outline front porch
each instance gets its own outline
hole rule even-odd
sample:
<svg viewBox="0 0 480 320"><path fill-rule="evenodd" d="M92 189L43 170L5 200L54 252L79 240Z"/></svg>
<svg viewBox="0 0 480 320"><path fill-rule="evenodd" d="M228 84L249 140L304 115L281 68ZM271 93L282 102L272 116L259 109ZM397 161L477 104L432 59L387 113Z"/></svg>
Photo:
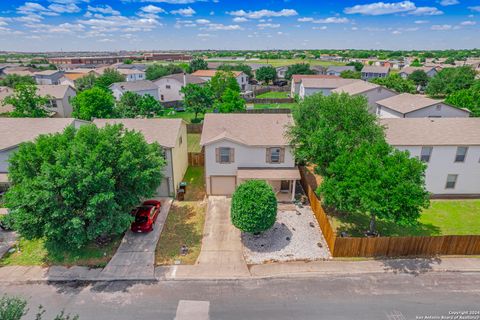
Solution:
<svg viewBox="0 0 480 320"><path fill-rule="evenodd" d="M297 166L293 168L239 168L237 172L237 184L241 184L243 181L255 179L256 180L264 180L271 185L277 197L278 202L294 202L296 181L301 179Z"/></svg>

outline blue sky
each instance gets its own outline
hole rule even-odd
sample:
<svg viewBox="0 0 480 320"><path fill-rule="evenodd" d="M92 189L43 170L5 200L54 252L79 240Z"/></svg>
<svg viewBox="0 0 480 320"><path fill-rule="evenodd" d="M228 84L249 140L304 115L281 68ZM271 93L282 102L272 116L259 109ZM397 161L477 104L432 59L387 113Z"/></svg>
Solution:
<svg viewBox="0 0 480 320"><path fill-rule="evenodd" d="M460 0L363 1L321 0L243 0L32 0L28 1L10 0L0 0L0 50L43 51L101 50L202 49L302 49L325 48L439 49L480 47L480 1Z"/></svg>

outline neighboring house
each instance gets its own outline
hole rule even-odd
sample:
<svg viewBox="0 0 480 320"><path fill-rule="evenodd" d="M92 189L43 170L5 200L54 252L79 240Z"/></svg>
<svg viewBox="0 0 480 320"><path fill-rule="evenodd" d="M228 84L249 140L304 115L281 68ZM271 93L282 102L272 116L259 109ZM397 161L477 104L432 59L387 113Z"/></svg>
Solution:
<svg viewBox="0 0 480 320"><path fill-rule="evenodd" d="M8 175L9 159L14 152L17 151L20 144L25 142L32 141L40 135L61 132L68 126L73 126L77 128L88 122L71 118L0 118L0 190L4 190L9 186Z"/></svg>
<svg viewBox="0 0 480 320"><path fill-rule="evenodd" d="M406 67L402 69L401 69L399 73L400 76L405 79L415 71L420 70L424 71L427 75L428 77L432 77L436 75L438 73L436 68L434 67Z"/></svg>
<svg viewBox="0 0 480 320"><path fill-rule="evenodd" d="M280 79L285 79L286 73L288 69L288 66L281 66L276 68L277 78Z"/></svg>
<svg viewBox="0 0 480 320"><path fill-rule="evenodd" d="M63 73L62 71L54 70L47 70L43 71L37 72L34 75L35 80L38 85L59 85L63 77Z"/></svg>
<svg viewBox="0 0 480 320"><path fill-rule="evenodd" d="M294 96L299 95L300 89L300 85L302 81L302 79L336 79L340 77L328 75L292 75L291 84L291 97L296 97Z"/></svg>
<svg viewBox="0 0 480 320"><path fill-rule="evenodd" d="M165 102L183 101L183 94L179 91L187 84L193 84L202 85L207 82L207 81L202 78L191 75L189 74L179 73L162 77L158 79L153 83L158 87L159 93L160 101Z"/></svg>
<svg viewBox="0 0 480 320"><path fill-rule="evenodd" d="M321 93L326 96L330 95L333 90L340 87L357 82L362 82L362 80L356 79L345 79L337 77L333 78L302 78L300 85L299 94L299 98L303 99L308 96L318 93Z"/></svg>
<svg viewBox="0 0 480 320"><path fill-rule="evenodd" d="M171 196L175 195L187 169L188 165L187 138L187 134L186 123L180 119L96 119L92 122L99 127L103 127L107 124L115 124L119 123L123 124L126 129L138 131L142 133L148 143L152 143L157 142L162 148L164 152L164 157L166 161L166 165L163 171L164 175L163 180L156 193L157 196Z"/></svg>
<svg viewBox="0 0 480 320"><path fill-rule="evenodd" d="M52 113L51 117L60 118L67 118L71 117L73 110L71 103L71 99L76 95L76 90L72 87L68 85L37 85L37 95L42 96L47 96L51 97L50 102L46 109Z"/></svg>
<svg viewBox="0 0 480 320"><path fill-rule="evenodd" d="M357 81L335 89L330 92L335 93L346 93L352 96L361 95L368 99L369 111L375 115L377 108L376 102L397 95L396 92L385 87L379 85L364 81Z"/></svg>
<svg viewBox="0 0 480 320"><path fill-rule="evenodd" d="M384 78L388 76L390 71L390 67L376 66L364 66L361 72L361 79L364 80L368 80L366 81L376 78Z"/></svg>
<svg viewBox="0 0 480 320"><path fill-rule="evenodd" d="M152 81L146 80L140 81L132 81L113 83L109 88L111 89L114 96L118 101L124 93L128 91L130 92L134 92L142 96L148 94L152 96L157 100L159 100L158 92L158 88Z"/></svg>
<svg viewBox="0 0 480 320"><path fill-rule="evenodd" d="M347 71L355 71L355 67L353 66L331 66L327 68L326 73L327 75L331 75L340 76L342 72Z"/></svg>
<svg viewBox="0 0 480 320"><path fill-rule="evenodd" d="M248 76L244 73L240 71L232 71L232 72L238 83L241 90L242 91L249 91L251 86L250 87ZM194 76L199 77L207 81L210 81L212 77L214 77L217 72L217 70L198 70L195 72L191 74Z"/></svg>
<svg viewBox="0 0 480 320"><path fill-rule="evenodd" d="M289 127L293 125L293 120L290 114L206 114L200 143L205 149L205 172L207 195L221 195L230 196L239 184L247 180L257 179L266 181L273 187L279 201L293 201L295 193L295 183L300 177L286 133Z"/></svg>
<svg viewBox="0 0 480 320"><path fill-rule="evenodd" d="M38 70L28 67L8 67L4 69L2 73L6 76L8 75L15 74L21 76L29 76L34 77L34 75L37 71Z"/></svg>
<svg viewBox="0 0 480 320"><path fill-rule="evenodd" d="M415 95L407 93L403 93L392 97L377 101L377 109L376 114L381 118L421 118L428 117L432 118L455 117L470 117L470 111L466 109L462 109L451 106L443 102L443 100L436 100L420 95Z"/></svg>
<svg viewBox="0 0 480 320"><path fill-rule="evenodd" d="M386 129L386 138L388 143L400 150L408 150L412 157L417 157L428 165L426 172L426 189L437 197L456 196L480 196L480 172L479 168L480 152L480 118L443 118L439 119L423 118L411 118L409 119L381 119L381 123Z"/></svg>
<svg viewBox="0 0 480 320"><path fill-rule="evenodd" d="M5 114L13 111L13 106L8 104L6 105L3 104L4 99L14 93L14 90L11 88L3 86L1 86L0 89L0 115L3 114Z"/></svg>
<svg viewBox="0 0 480 320"><path fill-rule="evenodd" d="M138 70L133 68L131 69L127 69L120 68L116 69L120 74L124 76L126 81L128 82L133 81L137 81L144 80L146 79L146 75L144 71Z"/></svg>
<svg viewBox="0 0 480 320"><path fill-rule="evenodd" d="M312 70L315 74L319 74L322 75L326 74L326 68L325 66L317 65L312 65L310 66L310 70Z"/></svg>

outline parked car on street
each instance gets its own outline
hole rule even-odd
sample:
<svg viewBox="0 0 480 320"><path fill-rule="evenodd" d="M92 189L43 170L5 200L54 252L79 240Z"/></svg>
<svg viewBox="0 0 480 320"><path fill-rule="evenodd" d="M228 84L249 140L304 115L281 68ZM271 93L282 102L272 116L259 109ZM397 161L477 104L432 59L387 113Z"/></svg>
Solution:
<svg viewBox="0 0 480 320"><path fill-rule="evenodd" d="M141 233L145 232L149 232L153 230L153 226L158 216L161 209L161 202L154 200L149 200L142 203L142 205L137 207L131 211L131 214L136 217L134 221L131 225L131 229L133 232L137 232Z"/></svg>

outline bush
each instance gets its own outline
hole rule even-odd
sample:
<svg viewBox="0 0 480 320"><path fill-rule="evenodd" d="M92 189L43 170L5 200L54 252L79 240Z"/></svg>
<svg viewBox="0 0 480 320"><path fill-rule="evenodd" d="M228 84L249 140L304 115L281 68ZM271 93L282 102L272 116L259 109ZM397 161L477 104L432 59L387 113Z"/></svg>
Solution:
<svg viewBox="0 0 480 320"><path fill-rule="evenodd" d="M250 180L241 184L234 193L232 197L231 216L231 220L234 226L245 232L252 233L257 233L265 231L272 227L276 221L277 207L277 200L274 192L271 186L263 180Z"/></svg>

